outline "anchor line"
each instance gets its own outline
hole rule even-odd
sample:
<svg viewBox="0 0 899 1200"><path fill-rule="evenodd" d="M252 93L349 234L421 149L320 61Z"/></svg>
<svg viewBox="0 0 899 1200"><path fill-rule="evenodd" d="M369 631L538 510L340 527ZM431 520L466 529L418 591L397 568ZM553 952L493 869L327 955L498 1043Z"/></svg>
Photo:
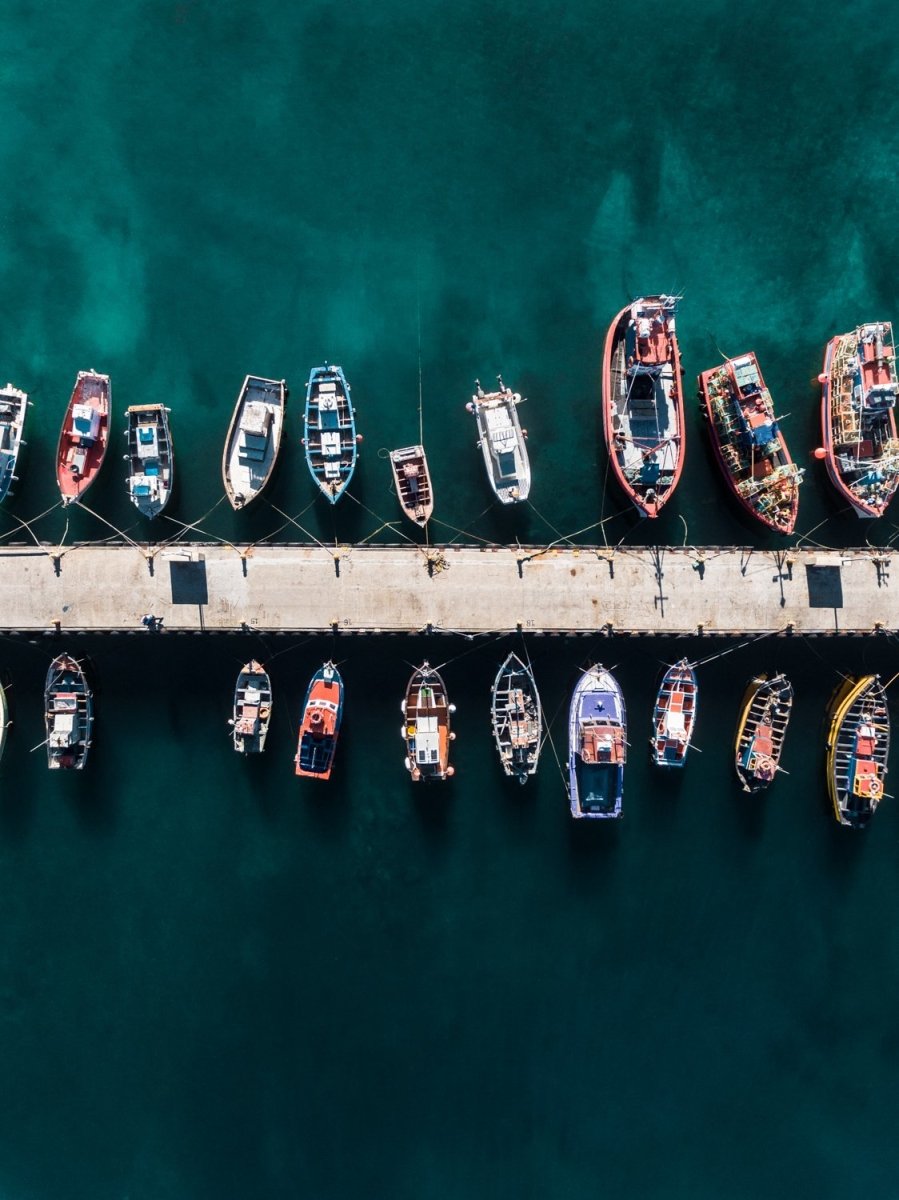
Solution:
<svg viewBox="0 0 899 1200"><path fill-rule="evenodd" d="M769 637L784 633L789 626L785 626L779 629L767 631L736 645L728 648L716 654L700 660L693 664L694 668L703 667L733 652L754 644Z"/></svg>
<svg viewBox="0 0 899 1200"><path fill-rule="evenodd" d="M42 513L28 521L20 518L18 523L13 529L8 531L0 536L0 541L13 536L21 529L26 529L34 540L36 545L40 546L39 540L31 527L46 516L61 506L61 501L57 501L56 503Z"/></svg>
<svg viewBox="0 0 899 1200"><path fill-rule="evenodd" d="M105 518L81 502L79 502L80 507L108 527L125 540L128 544L137 549L141 549L141 545L136 541L125 531L119 529L113 524Z"/></svg>
<svg viewBox="0 0 899 1200"><path fill-rule="evenodd" d="M222 495L216 503L204 514L195 522L191 524L186 524L180 521L166 513L159 514L165 519L183 527L181 531L172 538L164 541L158 545L158 550L178 542L190 531L198 528L201 522L206 520L225 500L226 496Z"/></svg>

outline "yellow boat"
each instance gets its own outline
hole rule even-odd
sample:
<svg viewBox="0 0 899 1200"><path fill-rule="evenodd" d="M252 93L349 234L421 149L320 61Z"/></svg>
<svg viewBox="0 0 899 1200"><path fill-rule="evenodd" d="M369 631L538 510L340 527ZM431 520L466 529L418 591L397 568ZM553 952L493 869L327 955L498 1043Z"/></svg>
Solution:
<svg viewBox="0 0 899 1200"><path fill-rule="evenodd" d="M756 793L769 786L780 768L779 764L793 703L793 690L789 680L781 673L770 679L764 675L754 677L747 686L739 713L735 738L735 769L745 792Z"/></svg>
<svg viewBox="0 0 899 1200"><path fill-rule="evenodd" d="M826 764L828 788L837 820L842 824L854 828L865 828L883 796L890 740L890 722L884 689L877 675L867 675L859 678L847 678L834 693L828 709L829 720L826 744Z"/></svg>

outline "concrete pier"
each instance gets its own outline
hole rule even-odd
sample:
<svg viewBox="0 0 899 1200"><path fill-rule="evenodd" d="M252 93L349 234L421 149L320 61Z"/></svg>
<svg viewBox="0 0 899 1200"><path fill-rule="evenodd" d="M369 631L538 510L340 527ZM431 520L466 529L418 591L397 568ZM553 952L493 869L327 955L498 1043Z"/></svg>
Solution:
<svg viewBox="0 0 899 1200"><path fill-rule="evenodd" d="M522 630L542 634L737 635L784 631L799 634L862 634L899 628L899 590L890 589L890 556L872 549L763 551L740 548L469 547L362 546L178 544L164 547L102 544L7 546L0 549L0 630L11 632L123 632L139 630L145 614L161 618L166 631L339 631L359 634L437 632L483 633Z"/></svg>

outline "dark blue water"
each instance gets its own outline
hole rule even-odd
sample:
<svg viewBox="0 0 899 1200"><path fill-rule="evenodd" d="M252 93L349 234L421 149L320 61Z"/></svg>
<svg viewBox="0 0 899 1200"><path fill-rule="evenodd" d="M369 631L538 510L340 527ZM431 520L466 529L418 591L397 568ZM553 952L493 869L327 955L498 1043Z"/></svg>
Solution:
<svg viewBox="0 0 899 1200"><path fill-rule="evenodd" d="M14 1200L333 1198L891 1196L896 1182L898 814L888 799L863 837L838 829L828 808L821 759L823 705L840 672L899 670L894 641L765 641L700 667L699 752L677 780L651 774L645 749L660 664L719 655L725 643L528 640L556 751L564 757L565 707L580 664L613 664L628 701L631 746L620 826L575 827L551 745L526 789L502 779L489 736L488 691L499 662L521 639L154 639L137 629L133 637L2 642L2 667L12 674L16 720L0 770L0 1196ZM27 462L0 534L52 507L55 436L78 368L111 373L114 411L151 398L170 404L178 459L177 495L157 539L195 521L208 538L304 538L277 509L326 542L364 539L397 515L380 449L417 440L419 382L437 500L436 539L539 542L586 528L582 541L773 545L732 509L691 408L685 479L657 528L636 524L610 486L598 428L599 355L607 322L633 294L683 291L679 328L688 381L724 354L756 350L797 460L807 467L796 542L887 544L894 518L863 526L840 511L810 453L818 441L814 382L828 337L869 319L896 319L896 67L878 7L694 4L647 12L598 4L494 3L126 3L62 2L43 10L20 4L3 13L2 372L32 395ZM221 504L220 451L239 385L247 372L287 378L292 387L286 454L268 500L236 517ZM316 501L298 447L300 399L308 367L327 358L345 366L365 441L352 493L334 512ZM533 506L510 514L492 507L465 404L473 377L499 372L523 395L534 471ZM786 669L798 695L781 777L768 797L748 801L734 783L729 749L743 684L758 669ZM48 661L62 647L89 656L99 686L97 743L83 778L50 776L42 753L41 688ZM458 713L453 783L416 790L403 772L399 704L411 667L426 656L441 664ZM292 776L296 723L309 674L333 654L347 682L346 720L332 784L304 786ZM251 655L267 661L276 691L275 721L263 761L236 762L226 724L236 670ZM35 536L66 544L119 531L149 536L124 497L124 468L113 451L85 511L43 516Z"/></svg>

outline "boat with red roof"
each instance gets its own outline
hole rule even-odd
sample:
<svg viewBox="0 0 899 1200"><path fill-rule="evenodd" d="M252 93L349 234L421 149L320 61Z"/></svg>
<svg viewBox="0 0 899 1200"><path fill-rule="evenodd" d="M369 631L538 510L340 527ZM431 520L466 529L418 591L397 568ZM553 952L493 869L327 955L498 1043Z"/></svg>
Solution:
<svg viewBox="0 0 899 1200"><path fill-rule="evenodd" d="M79 371L62 427L57 450L57 479L64 505L78 501L95 479L102 465L108 442L110 391L110 377L91 371Z"/></svg>
<svg viewBox="0 0 899 1200"><path fill-rule="evenodd" d="M313 675L307 690L299 733L297 753L295 757L295 772L297 776L326 780L330 778L337 746L343 711L344 685L336 665L329 660Z"/></svg>
<svg viewBox="0 0 899 1200"><path fill-rule="evenodd" d="M682 374L675 325L678 296L659 295L639 298L621 310L611 323L605 341L603 368L603 418L605 438L613 474L642 517L656 517L673 493L681 474L684 456L684 420Z"/></svg>
<svg viewBox="0 0 899 1200"><path fill-rule="evenodd" d="M881 517L899 485L899 443L894 412L899 385L897 379L892 326L888 321L864 325L831 339L825 350L824 369L819 378L822 388L822 424L823 446L815 454L825 461L829 477L839 493L861 517Z"/></svg>
<svg viewBox="0 0 899 1200"><path fill-rule="evenodd" d="M694 669L687 659L683 658L668 668L662 679L654 706L653 717L653 733L650 740L652 759L656 765L664 767L684 767L693 732L697 713L698 697L698 685Z"/></svg>
<svg viewBox="0 0 899 1200"><path fill-rule="evenodd" d="M803 473L794 465L774 411L773 401L761 373L755 354L750 352L739 357L729 359L699 376L700 397L709 428L716 458L735 497L746 512L775 532L789 534L794 530L798 508L799 486Z"/></svg>

